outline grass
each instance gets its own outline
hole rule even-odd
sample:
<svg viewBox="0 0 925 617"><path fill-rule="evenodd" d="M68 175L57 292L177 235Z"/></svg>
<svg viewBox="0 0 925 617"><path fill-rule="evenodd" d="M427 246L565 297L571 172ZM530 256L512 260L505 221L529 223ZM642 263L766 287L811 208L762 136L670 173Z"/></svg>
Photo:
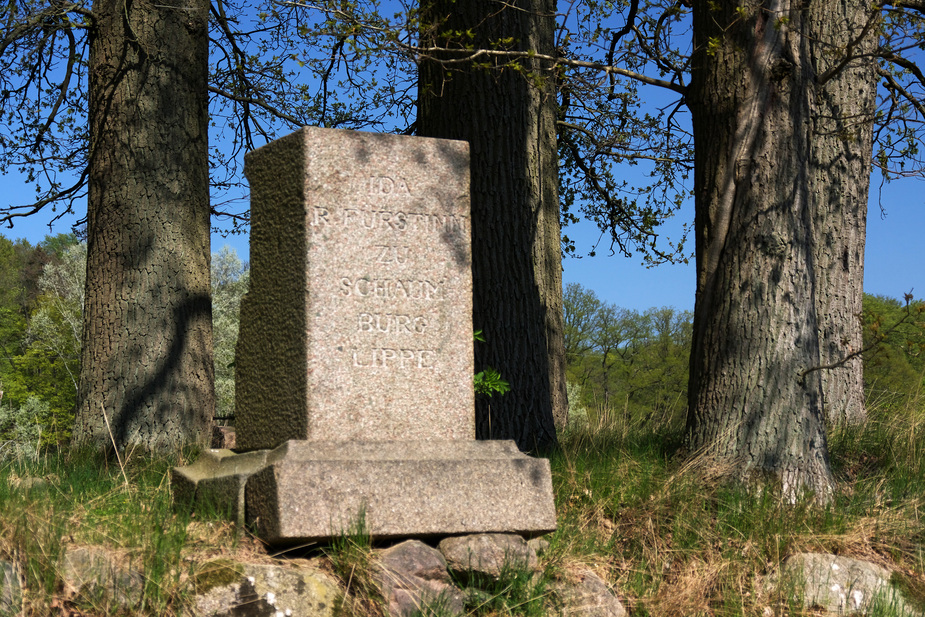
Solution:
<svg viewBox="0 0 925 617"><path fill-rule="evenodd" d="M832 503L822 508L806 500L791 506L783 504L769 491L758 493L722 481L723 474L672 457L683 431L683 417L668 418L662 425L634 425L621 414L611 422L602 411L592 431L577 431L564 437L562 452L552 459L560 528L552 537L549 561L566 568L575 561L594 564L599 574L619 588L632 615L738 615L801 614L787 599L771 597L761 589L761 580L790 553L804 551L828 552L865 559L896 568L921 587L925 570L925 527L921 524L925 491L925 400L917 394L900 406L871 408L869 421L865 427L840 427L830 431L830 450L839 490Z"/></svg>
<svg viewBox="0 0 925 617"><path fill-rule="evenodd" d="M869 422L863 427L840 427L830 430L830 451L839 489L832 503L822 508L808 501L785 506L769 490L758 494L724 482L722 473L676 458L684 419L675 414L645 421L601 408L589 414L583 426L562 436L562 450L551 457L559 526L541 560L542 576L514 569L508 575L469 594L469 615L536 617L549 611L547 583L576 576L581 569L590 568L615 588L632 616L754 616L811 614L788 597L775 595L762 582L788 554L801 551L827 552L869 560L897 570L894 580L915 605L925 606L925 527L922 523L925 492L925 398L918 393L901 404L871 405ZM171 508L167 471L184 457L152 460L129 455L123 468L93 455L52 455L0 462L0 559L19 563L26 579L26 615L58 615L67 610L86 615L178 615L191 591L220 575L214 564L231 564L235 558L269 559L257 541L238 534L216 514L176 512ZM119 608L103 595L63 589L60 562L66 546L101 545L117 549L146 572L146 584L140 602L131 609ZM345 615L383 611L369 582L373 554L370 539L360 528L348 530L321 557L353 592L342 608ZM446 612L435 605L427 615ZM213 564L197 571L195 563Z"/></svg>
<svg viewBox="0 0 925 617"><path fill-rule="evenodd" d="M365 522L365 512L361 511L349 527L338 534L324 551L333 571L338 577L346 593L337 612L344 615L376 617L387 614L383 600L378 592L374 579L373 570L374 556L372 541Z"/></svg>
<svg viewBox="0 0 925 617"><path fill-rule="evenodd" d="M547 614L548 603L547 580L545 573L539 574L519 563L505 563L497 578L479 577L478 581L470 581L470 586L467 590L466 608L471 615L506 615L525 617L542 617Z"/></svg>

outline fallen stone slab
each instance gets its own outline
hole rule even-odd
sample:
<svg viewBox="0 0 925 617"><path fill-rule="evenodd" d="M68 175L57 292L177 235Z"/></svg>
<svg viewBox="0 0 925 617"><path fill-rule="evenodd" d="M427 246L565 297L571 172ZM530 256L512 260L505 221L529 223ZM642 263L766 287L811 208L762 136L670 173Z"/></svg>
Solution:
<svg viewBox="0 0 925 617"><path fill-rule="evenodd" d="M195 598L185 613L187 617L240 617L244 616L291 617L331 617L336 614L343 593L335 581L319 570L309 567L239 563L229 560L218 560L200 565L193 579Z"/></svg>
<svg viewBox="0 0 925 617"><path fill-rule="evenodd" d="M170 475L174 501L176 505L187 505L194 508L206 506L228 514L231 520L237 523L239 528L243 528L244 518L244 490L247 479L253 474L266 466L268 450L261 450L239 454L225 449L212 449L204 451L193 464L183 467L173 468Z"/></svg>
<svg viewBox="0 0 925 617"><path fill-rule="evenodd" d="M246 480L246 519L263 541L276 546L330 539L356 528L359 521L375 539L428 537L480 533L515 533L529 537L544 534L557 528L549 461L523 455L512 441L458 441L328 442L289 441L268 455L266 467Z"/></svg>

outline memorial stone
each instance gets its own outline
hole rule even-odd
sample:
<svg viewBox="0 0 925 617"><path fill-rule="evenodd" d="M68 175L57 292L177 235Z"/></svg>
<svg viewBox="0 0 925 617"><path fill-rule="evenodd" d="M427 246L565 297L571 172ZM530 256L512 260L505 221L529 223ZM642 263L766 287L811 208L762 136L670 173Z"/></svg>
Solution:
<svg viewBox="0 0 925 617"><path fill-rule="evenodd" d="M329 539L360 524L376 539L498 532L537 536L557 527L549 462L523 455L512 441L475 441L474 432L473 345L468 146L461 142L306 127L246 155L245 170L251 185L251 288L242 303L236 362L236 441L241 454L214 451L172 475L177 497L195 503L227 494L229 512L245 513L246 523L268 544L289 545Z"/></svg>
<svg viewBox="0 0 925 617"><path fill-rule="evenodd" d="M273 448L290 439L387 441L397 439L473 439L474 423L468 146L462 142L314 128L305 128L246 155L245 172L251 185L251 289L242 302L239 341L236 356L236 430L239 449Z"/></svg>

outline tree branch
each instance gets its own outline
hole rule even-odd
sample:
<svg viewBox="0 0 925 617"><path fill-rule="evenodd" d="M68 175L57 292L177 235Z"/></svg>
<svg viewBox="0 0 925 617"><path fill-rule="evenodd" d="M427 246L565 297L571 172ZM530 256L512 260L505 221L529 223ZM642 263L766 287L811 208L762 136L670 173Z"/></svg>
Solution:
<svg viewBox="0 0 925 617"><path fill-rule="evenodd" d="M804 370L800 375L799 379L802 384L806 376L813 372L823 370L832 370L843 366L848 362L879 346L889 335L910 318L912 317L912 313L910 303L912 296L911 292L905 295L906 305L906 313L903 317L884 332L877 335L876 339L870 344L860 349L850 353L838 360L830 364L813 367ZM925 304L917 308L919 313L925 311Z"/></svg>
<svg viewBox="0 0 925 617"><path fill-rule="evenodd" d="M633 31L635 19L638 11L639 0L631 0L629 12L625 23L623 27L613 35L607 57L607 65L612 66L615 64L614 59L616 47L619 40L628 33ZM608 91L608 99L612 100L615 96L616 77L611 72L608 76L610 84Z"/></svg>
<svg viewBox="0 0 925 617"><path fill-rule="evenodd" d="M875 23L879 21L880 14L879 9L875 7L871 11L865 24L858 36L851 40L845 48L845 52L841 60L820 76L816 78L819 85L824 85L836 75L844 69L847 64L857 57L853 52L870 33Z"/></svg>
<svg viewBox="0 0 925 617"><path fill-rule="evenodd" d="M209 86L209 92L239 103L255 105L266 111L278 119L284 120L290 123L294 126L299 126L303 124L300 120L280 110L261 99L239 95L231 93L214 86Z"/></svg>
<svg viewBox="0 0 925 617"><path fill-rule="evenodd" d="M54 193L45 197L33 204L21 206L12 206L6 209L0 216L0 224L5 224L12 228L12 222L14 218L30 216L39 212L46 206L52 203L69 197L73 199L76 193L86 186L88 169L86 167L82 172L77 182L68 188ZM69 206L49 221L49 225L59 219L66 214L72 211L71 205Z"/></svg>
<svg viewBox="0 0 925 617"><path fill-rule="evenodd" d="M408 51L444 64L457 64L468 63L482 57L493 58L525 58L541 60L549 62L556 66L564 66L590 69L626 77L643 83L668 89L683 95L688 91L686 87L675 83L651 77L632 71L601 63L576 60L536 53L531 51L479 50L464 50L440 47L429 47L425 48L410 46L404 46ZM454 58L431 58L431 54L452 54L458 56Z"/></svg>
<svg viewBox="0 0 925 617"><path fill-rule="evenodd" d="M920 12L925 13L925 0L898 0L894 1L884 1L881 6L891 6L895 8L905 8L914 10Z"/></svg>
<svg viewBox="0 0 925 617"><path fill-rule="evenodd" d="M925 118L925 105L900 85L890 73L882 69L878 68L876 72L888 82L888 87L901 95L914 107L923 118Z"/></svg>

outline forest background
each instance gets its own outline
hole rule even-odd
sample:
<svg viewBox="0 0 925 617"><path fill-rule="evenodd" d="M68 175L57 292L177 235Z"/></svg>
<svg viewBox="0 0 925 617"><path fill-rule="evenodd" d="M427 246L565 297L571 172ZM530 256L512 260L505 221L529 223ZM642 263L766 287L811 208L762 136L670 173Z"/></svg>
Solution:
<svg viewBox="0 0 925 617"><path fill-rule="evenodd" d="M73 232L47 236L37 243L0 236L0 456L34 455L43 447L67 443L74 418L80 361L80 341L87 247ZM566 283L564 293L565 346L571 426L586 429L616 421L682 427L686 410L689 357L693 312L672 307L629 308L616 305L580 283ZM918 303L910 295L902 298L865 294L863 319L865 324L865 393L868 405L885 411L899 407L925 389L925 315L914 309ZM249 282L248 264L227 244L212 255L213 330L215 355L216 417L221 425L234 422L234 356L239 324L239 304Z"/></svg>
<svg viewBox="0 0 925 617"><path fill-rule="evenodd" d="M588 386L576 400L582 404L613 404L622 397L626 407L630 398L641 396L639 385L617 386L611 380L629 384L631 374L610 368L613 353L639 362L634 350L653 347L650 341L672 340L673 350L663 349L655 354L673 368L637 365L631 375L648 374L651 380L662 371L663 391L642 398L661 407L670 397L682 401L686 361L682 361L694 294L694 271L681 252L679 263L649 267L639 255L620 255L593 224L583 221L569 224L564 231L574 243L575 253L565 258L564 278L573 296L593 289L600 300L589 321L595 324L588 340L576 339L574 330L569 341L570 381ZM871 309L866 318L871 324L889 324L901 319L901 301L888 301L925 288L925 246L917 235L925 225L925 212L917 179L901 179L885 184L877 171L872 181L865 282L868 292L879 295L879 308ZM77 259L64 248L74 239L64 235L44 237L49 232L60 232L83 215L78 199L75 215L58 219L56 227L48 228L48 221L59 213L44 211L35 216L15 220L15 227L7 232L9 238L26 238L11 249L17 255L9 270L19 270L19 285L9 285L7 296L18 296L18 321L9 320L10 339L18 342L5 355L10 367L15 357L20 367L26 367L25 358L37 363L37 343L52 350L52 342L42 342L41 324L62 320L64 313L50 318L49 299L59 297L73 306L75 299L62 294L54 282L70 259ZM10 168L4 182L9 207L30 202L33 196L27 179ZM244 262L247 258L247 226L238 228L239 234L227 235L228 226L216 220L213 248L229 243ZM64 403L50 400L61 394L49 386L10 386L3 384L7 402L25 404L28 392L42 395L54 408ZM693 219L692 206L688 198L659 232L661 236L676 242ZM246 186L224 187L223 193L213 195L213 201L247 203ZM32 374L73 382L73 368L65 362L53 370L31 368ZM912 350L916 343L908 333L905 342L891 341L902 350L910 370L893 371L908 378L916 367ZM646 167L626 164L618 171L632 184L646 183ZM229 167L240 169L244 150L228 146ZM53 343L59 357L65 358L70 352L63 341ZM226 136L219 130L211 142L220 152ZM655 97L649 101L654 110L667 102ZM375 127L380 130L397 130L386 121ZM613 328L626 330L631 323L636 333L614 333ZM41 242L43 255L27 256ZM597 375L588 365L601 364ZM222 358L215 361L221 375ZM255 146L261 145L261 136L255 136Z"/></svg>

